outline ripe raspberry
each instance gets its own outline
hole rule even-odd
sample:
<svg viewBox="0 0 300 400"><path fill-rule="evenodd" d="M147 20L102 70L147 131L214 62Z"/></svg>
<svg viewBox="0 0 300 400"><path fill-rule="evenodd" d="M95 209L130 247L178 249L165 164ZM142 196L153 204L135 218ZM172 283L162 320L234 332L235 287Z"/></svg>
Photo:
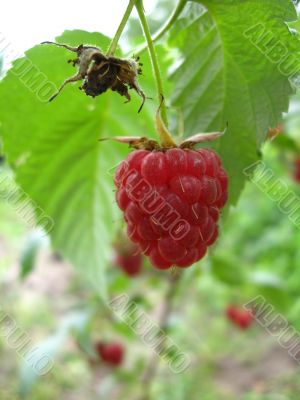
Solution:
<svg viewBox="0 0 300 400"><path fill-rule="evenodd" d="M298 183L300 183L300 157L296 159L294 163L295 167L294 176L295 181Z"/></svg>
<svg viewBox="0 0 300 400"><path fill-rule="evenodd" d="M241 313L237 319L237 323L241 329L246 329L250 327L250 326L253 322L253 318L250 312L248 311L244 311L244 313Z"/></svg>
<svg viewBox="0 0 300 400"><path fill-rule="evenodd" d="M143 260L143 256L140 247L135 242L134 244L122 230L118 234L117 239L114 244L113 248L114 248L113 256L112 260L117 267L118 267L130 277L138 275L141 271Z"/></svg>
<svg viewBox="0 0 300 400"><path fill-rule="evenodd" d="M207 149L196 150L176 148L171 149L154 151L140 150L133 151L119 166L115 176L115 184L117 188L116 199L127 223L127 232L130 239L139 245L144 254L148 256L155 267L159 269L167 269L174 265L184 268L191 265L205 256L207 248L215 242L218 236L218 229L217 224L220 214L220 210L227 202L228 176L222 167L220 158L213 150Z"/></svg>
<svg viewBox="0 0 300 400"><path fill-rule="evenodd" d="M115 342L109 343L97 342L95 345L96 352L97 352L102 361L108 364L113 366L117 366L121 364L123 360L124 354L124 348L122 344Z"/></svg>
<svg viewBox="0 0 300 400"><path fill-rule="evenodd" d="M238 308L236 306L232 305L231 305L229 306L228 306L226 310L226 314L227 318L233 322L235 322L238 315Z"/></svg>
<svg viewBox="0 0 300 400"><path fill-rule="evenodd" d="M115 261L116 265L122 270L129 276L134 276L138 275L141 271L142 265L142 255L139 246L133 243L129 244L126 249L124 248L117 250L116 248Z"/></svg>
<svg viewBox="0 0 300 400"><path fill-rule="evenodd" d="M228 319L240 328L242 329L246 329L250 327L254 320L253 317L253 312L249 311L250 310L241 309L237 307L234 305L230 305L226 310L226 314Z"/></svg>

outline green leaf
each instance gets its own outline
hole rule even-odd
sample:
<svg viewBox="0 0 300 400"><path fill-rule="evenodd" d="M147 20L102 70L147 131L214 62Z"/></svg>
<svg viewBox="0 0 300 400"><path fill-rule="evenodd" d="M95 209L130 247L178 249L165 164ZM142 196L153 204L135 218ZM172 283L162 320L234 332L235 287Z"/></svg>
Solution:
<svg viewBox="0 0 300 400"><path fill-rule="evenodd" d="M270 303L280 311L286 311L290 308L292 303L292 299L282 279L278 276L272 273L266 272L268 271L254 271L250 276L250 281L253 286L253 288L259 295L265 297L266 301Z"/></svg>
<svg viewBox="0 0 300 400"><path fill-rule="evenodd" d="M211 271L214 276L219 280L224 283L231 285L237 285L239 286L246 282L247 276L244 269L241 264L238 260L228 259L224 256L213 255L211 258Z"/></svg>
<svg viewBox="0 0 300 400"><path fill-rule="evenodd" d="M298 152L297 146L294 140L290 137L284 134L280 134L275 138L273 139L272 144L273 146L278 148L281 151L290 151L296 153Z"/></svg>
<svg viewBox="0 0 300 400"><path fill-rule="evenodd" d="M258 285L258 286L254 288L257 290L257 294L264 297L268 303L270 303L277 309L281 312L285 312L289 310L293 303L293 301L287 291L282 288L273 287L269 286L262 286Z"/></svg>
<svg viewBox="0 0 300 400"><path fill-rule="evenodd" d="M4 150L9 162L14 168L17 182L28 195L33 199L49 218L47 227L51 237L54 248L91 278L99 293L105 294L104 281L104 270L110 254L110 246L114 233L119 227L121 219L114 201L113 178L114 167L125 157L129 150L127 146L110 142L99 142L98 139L118 135L152 135L154 131L152 118L153 105L148 101L141 114L137 114L141 99L132 92L132 102L124 105L124 99L112 91L94 99L88 97L78 90L79 84L67 85L60 95L50 104L46 101L53 92L53 85L59 86L66 78L74 74L75 70L67 61L75 55L64 49L49 45L39 45L26 52L26 58L17 60L0 85L0 132L4 140ZM84 43L98 45L104 50L108 47L109 39L100 34L81 31L66 31L57 41L75 46ZM153 85L143 77L141 83L148 97L153 97ZM151 73L145 66L145 75L151 79ZM27 65L31 68L26 72Z"/></svg>
<svg viewBox="0 0 300 400"><path fill-rule="evenodd" d="M3 72L3 58L1 54L0 55L0 78L2 76Z"/></svg>
<svg viewBox="0 0 300 400"><path fill-rule="evenodd" d="M228 122L228 129L225 135L216 142L215 146L222 158L230 177L230 201L235 204L246 179L243 170L258 159L258 149L266 138L269 127L276 127L282 116L282 112L287 111L292 90L288 75L281 72L279 66L286 53L293 58L293 66L298 73L300 69L297 54L300 49L299 41L287 28L286 22L297 18L295 8L290 0L203 0L193 4L193 17L186 11L172 31L170 45L179 50L180 54L170 78L175 84L173 95L173 105L182 108L185 119L185 135L189 136L196 133L223 130ZM277 51L277 44L281 45L287 50ZM195 6L198 6L198 17L195 16Z"/></svg>
<svg viewBox="0 0 300 400"><path fill-rule="evenodd" d="M29 236L26 242L21 254L20 265L20 274L22 279L25 279L27 276L34 268L37 256L39 251L46 241L45 237L39 232L35 232Z"/></svg>

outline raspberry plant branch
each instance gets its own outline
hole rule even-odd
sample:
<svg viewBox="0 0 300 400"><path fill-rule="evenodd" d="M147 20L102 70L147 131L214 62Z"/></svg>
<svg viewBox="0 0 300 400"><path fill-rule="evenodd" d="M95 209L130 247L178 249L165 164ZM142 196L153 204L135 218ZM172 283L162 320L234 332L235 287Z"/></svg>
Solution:
<svg viewBox="0 0 300 400"><path fill-rule="evenodd" d="M178 17L181 13L187 1L188 0L179 0L174 10L169 18L161 28L157 30L152 37L152 42L155 42L165 35L173 25L176 21ZM134 54L138 55L142 53L148 48L148 43L144 43Z"/></svg>
<svg viewBox="0 0 300 400"><path fill-rule="evenodd" d="M156 82L158 94L158 100L161 105L161 116L163 121L166 126L168 126L166 107L164 102L161 102L161 98L164 97L163 90L162 78L161 77L160 70L156 53L152 40L150 31L147 20L144 13L143 4L142 0L137 0L136 5L135 4L139 17L140 21L147 43L150 59L151 59L152 67Z"/></svg>
<svg viewBox="0 0 300 400"><path fill-rule="evenodd" d="M173 302L176 295L180 280L181 275L180 272L175 269L175 271L172 271L171 275L169 279L168 286L164 301L162 307L158 323L160 327L164 327L164 330L167 330L166 326L173 309ZM153 354L147 366L144 374L141 380L142 387L144 392L143 396L138 398L137 400L150 400L150 393L152 382L155 377L158 367L158 359L156 354Z"/></svg>
<svg viewBox="0 0 300 400"><path fill-rule="evenodd" d="M138 0L130 0L130 1L118 28L115 35L110 44L109 48L107 52L107 56L113 56L117 48L119 40L134 7L137 1Z"/></svg>

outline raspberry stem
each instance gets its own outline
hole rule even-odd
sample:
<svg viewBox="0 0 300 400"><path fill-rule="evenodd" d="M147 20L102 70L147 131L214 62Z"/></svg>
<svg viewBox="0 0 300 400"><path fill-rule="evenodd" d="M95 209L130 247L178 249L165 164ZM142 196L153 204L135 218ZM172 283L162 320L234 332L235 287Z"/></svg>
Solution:
<svg viewBox="0 0 300 400"><path fill-rule="evenodd" d="M165 328L164 329L167 334L167 324L171 314L173 310L173 305L174 299L177 293L180 281L181 275L177 271L173 271L170 277L166 294L163 302L158 324L161 328ZM152 384L158 369L158 363L157 356L154 352L151 358L141 379L142 386L144 395L137 400L150 400L150 392ZM161 346L164 346L163 342Z"/></svg>
<svg viewBox="0 0 300 400"><path fill-rule="evenodd" d="M134 7L137 1L138 0L130 0L127 8L125 12L118 28L115 35L110 44L109 48L107 52L107 56L113 56L116 51L118 44L119 40Z"/></svg>
<svg viewBox="0 0 300 400"><path fill-rule="evenodd" d="M151 60L153 72L156 80L156 84L158 93L158 98L160 104L161 102L161 98L164 97L163 92L163 85L156 53L151 36L151 35L147 20L145 16L142 0L137 0L136 5L135 4L137 10L142 28L147 42L149 54ZM168 126L167 114L166 109L164 102L162 102L161 107L161 116L163 121L166 126Z"/></svg>

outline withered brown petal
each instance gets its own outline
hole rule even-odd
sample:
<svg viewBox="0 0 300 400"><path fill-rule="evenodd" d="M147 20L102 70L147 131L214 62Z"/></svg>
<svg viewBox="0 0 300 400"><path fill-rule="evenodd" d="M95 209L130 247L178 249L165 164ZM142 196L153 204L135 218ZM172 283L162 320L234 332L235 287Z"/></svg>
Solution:
<svg viewBox="0 0 300 400"><path fill-rule="evenodd" d="M226 129L222 132L217 132L203 133L199 133L190 137L180 143L180 148L188 148L192 147L197 144L205 142L213 141L217 139L223 135L226 131Z"/></svg>

